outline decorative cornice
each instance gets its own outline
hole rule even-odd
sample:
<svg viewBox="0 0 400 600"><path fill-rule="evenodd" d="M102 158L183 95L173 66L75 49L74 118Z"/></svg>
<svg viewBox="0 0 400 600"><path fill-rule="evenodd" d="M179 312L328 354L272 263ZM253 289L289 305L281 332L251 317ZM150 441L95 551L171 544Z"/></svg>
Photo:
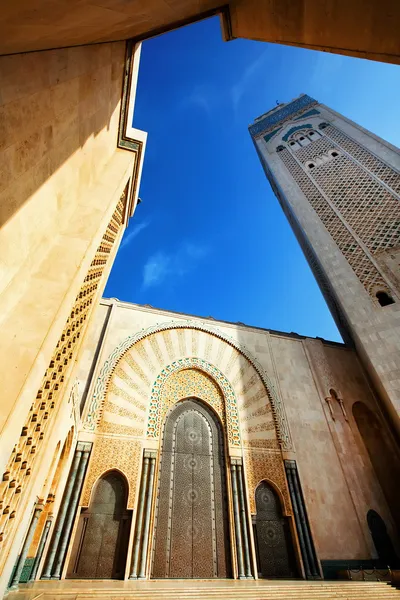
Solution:
<svg viewBox="0 0 400 600"><path fill-rule="evenodd" d="M134 62L134 52L136 45L132 40L128 40L126 44L125 64L124 69L124 75L122 91L121 106L118 133L118 147L132 151L137 152L140 150L142 143L127 136L128 127L132 125L127 123L130 97L132 85L132 74Z"/></svg>
<svg viewBox="0 0 400 600"><path fill-rule="evenodd" d="M286 120L290 117L299 112L319 103L315 100L307 95L300 96L300 97L269 114L267 113L265 117L249 126L249 132L253 137L265 132L269 129Z"/></svg>
<svg viewBox="0 0 400 600"><path fill-rule="evenodd" d="M307 128L307 129L312 128L312 125L310 124L302 124L290 128L290 129L282 138L283 141L287 141L290 136L297 131Z"/></svg>
<svg viewBox="0 0 400 600"><path fill-rule="evenodd" d="M130 151L136 154L133 168L129 201L127 201L128 213L128 218L132 216L134 211L136 199L138 194L138 187L144 151L144 140L132 137L133 132L138 136L138 130L132 129L132 123L128 122L132 119L132 114L129 120L130 111L129 108L131 100L133 71L135 63L135 51L137 45L132 40L128 40L126 44L126 49L123 81L117 145L119 148ZM141 132L145 137L148 135Z"/></svg>
<svg viewBox="0 0 400 600"><path fill-rule="evenodd" d="M116 347L105 362L97 380L84 428L89 431L94 431L101 416L101 409L104 402L109 382L118 362L131 347L145 338L153 334L171 329L193 329L210 334L222 340L243 354L252 365L260 377L265 387L272 406L273 414L279 441L283 450L293 450L293 445L284 407L274 386L268 375L259 362L249 351L245 345L241 344L215 327L193 320L181 320L157 324L128 337Z"/></svg>

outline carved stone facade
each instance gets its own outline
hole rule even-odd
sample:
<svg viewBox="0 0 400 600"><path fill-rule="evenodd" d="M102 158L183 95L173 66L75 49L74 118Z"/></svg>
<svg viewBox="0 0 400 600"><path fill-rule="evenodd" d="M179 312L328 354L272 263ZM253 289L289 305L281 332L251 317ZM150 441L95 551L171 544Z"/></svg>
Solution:
<svg viewBox="0 0 400 600"><path fill-rule="evenodd" d="M266 485L280 502L283 524L291 534L291 549L297 557L299 573L311 578L319 577L325 560L370 561L376 556L365 515L371 508L381 515L395 544L397 540L393 511L393 493L385 473L375 474L370 462L371 440L365 438L369 425L364 425L361 434L353 414L353 404L361 403L383 423L379 406L369 387L355 352L344 345L238 325L195 318L141 306L104 300L98 310L89 352L84 353L80 366L79 390L88 389L79 439L94 442L75 522L76 535L83 535L85 519L91 518L91 500L99 482L122 477L127 485L127 511L132 511L132 531L125 577L150 577L153 568L155 535L158 511L165 509L165 499L160 496L159 479L163 462L164 424L182 400L192 399L215 415L225 446L223 475L226 481L229 523L229 541L233 556L232 575L239 578L256 572L258 557L253 541L252 518L256 519L256 492ZM182 469L197 469L204 459L199 456L182 459ZM387 428L387 442L393 450L393 469L398 468L394 439ZM196 502L197 491L188 489L185 496L189 502ZM199 539L194 529L185 533L184 539ZM174 460L181 460L179 452L171 463L171 473L175 473ZM185 431L190 432L190 415L186 417ZM181 443L169 438L174 448ZM286 473L291 464L291 481ZM183 473L176 481L186 481ZM341 503L341 512L337 511L338 498ZM92 376L87 380L90 364Z"/></svg>
<svg viewBox="0 0 400 600"><path fill-rule="evenodd" d="M268 451L260 449L246 449L244 452L244 463L246 471L246 479L248 488L250 512L254 515L256 513L255 494L257 486L263 481L269 481L277 491L283 501L283 511L286 516L292 515L292 508L287 485L282 457L279 452Z"/></svg>
<svg viewBox="0 0 400 600"><path fill-rule="evenodd" d="M142 452L142 447L139 441L122 438L101 436L96 437L90 460L87 474L80 504L83 506L89 506L91 493L95 484L101 476L110 471L116 469L122 472L126 477L129 486L129 490L127 504L127 508L131 509L135 506L136 494L138 476L140 472L140 467Z"/></svg>

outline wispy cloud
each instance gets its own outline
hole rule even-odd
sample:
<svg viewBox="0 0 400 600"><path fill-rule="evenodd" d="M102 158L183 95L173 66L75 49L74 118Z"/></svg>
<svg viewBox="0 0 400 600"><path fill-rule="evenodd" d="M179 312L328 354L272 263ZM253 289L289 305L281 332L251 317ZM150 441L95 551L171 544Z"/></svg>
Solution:
<svg viewBox="0 0 400 600"><path fill-rule="evenodd" d="M268 62L271 54L270 50L267 48L252 62L248 65L231 89L231 93L234 111L236 114L240 103L245 93L251 89L251 85L252 79L256 76L260 76L260 72L263 71L264 78L266 79L267 75L266 71Z"/></svg>
<svg viewBox="0 0 400 600"><path fill-rule="evenodd" d="M187 94L181 98L180 107L181 109L190 108L196 107L203 111L209 116L211 116L213 110L214 100L214 95L212 91L209 87L204 85L198 84Z"/></svg>
<svg viewBox="0 0 400 600"><path fill-rule="evenodd" d="M159 251L150 256L145 265L143 271L143 287L146 288L162 284L167 278L175 278L183 276L196 267L197 263L205 257L209 252L209 248L196 244L185 242L179 246L175 252L167 253L163 251Z"/></svg>
<svg viewBox="0 0 400 600"><path fill-rule="evenodd" d="M136 237L145 229L150 225L150 221L148 220L140 223L138 223L132 227L130 231L125 235L123 239L120 247L121 249L125 247L130 244L135 237Z"/></svg>

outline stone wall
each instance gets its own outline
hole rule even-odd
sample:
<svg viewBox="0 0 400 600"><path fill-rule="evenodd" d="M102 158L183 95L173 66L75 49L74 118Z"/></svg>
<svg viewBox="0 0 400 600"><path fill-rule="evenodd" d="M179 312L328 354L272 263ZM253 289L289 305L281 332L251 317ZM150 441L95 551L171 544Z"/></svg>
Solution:
<svg viewBox="0 0 400 600"><path fill-rule="evenodd" d="M132 152L118 148L119 136L127 134L120 125L121 100L125 73L125 42L0 57L0 77L2 84L0 96L0 243L2 250L0 280L0 307L2 334L0 345L2 387L0 417L0 464L2 476L2 500L6 505L1 519L0 570L5 586L26 533L33 502L41 493L48 468L48 459L65 436L64 427L79 419L79 407L76 403L71 374L94 307L100 298L128 219L136 201L145 134L141 134L138 150ZM127 86L127 108L133 114L139 52L135 52L132 61L132 87ZM27 461L28 444L35 446ZM25 466L30 477L22 477Z"/></svg>
<svg viewBox="0 0 400 600"><path fill-rule="evenodd" d="M18 430L47 366L50 357L77 293L112 214L131 174L133 154L116 149L124 62L125 43L103 45L4 57L0 57L0 78L2 82L0 101L0 122L3 129L0 135L0 185L2 269L0 282L1 346L2 395L0 428L6 426L12 438L10 444L3 437L1 450L8 454L13 440L14 422ZM26 399L22 399L27 385L29 389Z"/></svg>
<svg viewBox="0 0 400 600"><path fill-rule="evenodd" d="M400 432L400 355L399 338L400 290L395 286L399 276L399 267L391 264L389 269L383 268L379 261L385 260L381 253L391 252L390 248L380 249L375 258L374 253L368 246L368 238L355 235L349 224L352 219L358 221L357 228L369 230L381 245L383 226L374 233L373 211L377 210L377 218L384 216L386 229L396 229L396 217L392 210L380 204L381 192L373 191L359 195L353 191L353 200L358 203L358 212L349 217L351 198L345 206L341 206L340 221L341 227L329 233L328 228L336 216L325 211L327 197L332 205L335 179L334 174L331 193L324 196L322 188L315 186L306 168L299 163L295 181L280 155L289 153L286 134L294 127L300 128L307 125L324 136L325 129L319 130L319 124L328 123L334 127L326 127L329 147L333 147L328 133L336 128L358 144L341 142L337 149L358 166L369 170L368 177L379 184L379 190L389 190L394 200L400 196L395 192L400 184L398 149L325 106L313 103L310 117L305 109L304 117L295 113L269 129L275 129L275 133L266 143L262 127L254 134L257 149L271 180L277 182L279 187L278 196L287 216L294 215L291 219L292 227L295 219L308 247L308 260L312 249L321 266L316 274L324 291L344 316L360 357L384 403L395 428ZM358 266L350 266L351 255L345 256L346 250L350 245L355 255L361 246L366 259L363 271L367 278L373 271L388 282L396 303L381 307L374 295L380 286L372 286L369 293L356 273ZM311 198L309 189L298 187L308 179L322 200L320 204ZM337 186L343 185L342 179L348 179L349 187L355 180L341 171L338 175ZM312 152L321 142L321 138L298 152ZM361 203L368 199L371 203L370 207L361 209ZM290 112L290 103L281 110ZM328 286L321 279L322 269ZM275 151L283 144L284 152ZM386 182L389 175L391 189Z"/></svg>
<svg viewBox="0 0 400 600"><path fill-rule="evenodd" d="M273 397L273 407L282 405L282 412L275 413L277 426L289 429L281 441L283 457L297 461L312 532L320 560L362 560L376 557L366 519L366 512L372 508L385 520L392 539L396 540L393 518L386 498L352 415L353 402L364 402L380 419L383 435L391 435L384 418L366 380L355 351L339 344L207 319L199 319L121 302L104 300L96 316L91 347L97 344L101 347L91 390L87 398L85 412L91 426L81 431L81 440L92 430L102 437L116 438L117 429L112 433L110 427L134 427L129 435L151 445L152 433L142 434L151 412L152 388L165 367L175 357L185 363L201 356L224 374L234 389L238 399L241 439L249 486L249 510L254 513L254 490L261 477L270 477L278 489L283 487L284 514L291 514L290 502L285 499L285 484L281 483L279 464L272 461L276 449L266 443L268 426L262 424L270 402L256 391L258 384L243 353L254 358ZM107 306L111 306L111 315L100 342L99 337ZM105 398L104 409L94 418L93 409L101 397ZM82 503L87 506L91 485L85 488ZM332 388L338 395L327 401ZM86 386L83 368L81 390ZM394 450L392 466L398 463ZM133 350L123 355L125 346ZM233 448L234 455L241 450Z"/></svg>

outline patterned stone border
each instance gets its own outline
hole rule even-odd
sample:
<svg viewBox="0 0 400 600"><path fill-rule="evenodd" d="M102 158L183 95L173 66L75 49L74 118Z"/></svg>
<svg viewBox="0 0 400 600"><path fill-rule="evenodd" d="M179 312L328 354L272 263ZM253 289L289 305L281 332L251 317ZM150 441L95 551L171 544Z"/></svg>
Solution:
<svg viewBox="0 0 400 600"><path fill-rule="evenodd" d="M164 368L158 376L152 388L147 431L147 437L156 438L160 435L161 425L161 408L163 388L166 382L171 375L178 371L190 368L196 368L205 372L211 376L216 381L220 387L225 401L225 407L228 436L228 445L240 447L240 431L236 397L233 388L223 373L213 365L202 359L195 357L187 357L189 358L180 359Z"/></svg>
<svg viewBox="0 0 400 600"><path fill-rule="evenodd" d="M254 367L264 384L272 407L274 420L280 445L283 450L288 451L294 449L284 407L269 377L257 359L253 357L246 347L223 333L218 329L195 320L181 320L157 324L128 337L116 347L105 362L98 377L84 427L87 431L95 431L97 425L100 421L107 390L112 374L121 358L134 344L155 333L172 329L193 329L207 333L216 337L238 350Z"/></svg>
<svg viewBox="0 0 400 600"><path fill-rule="evenodd" d="M253 137L262 133L286 120L290 117L293 118L293 116L301 111L303 112L318 104L316 100L305 94L298 98L273 111L270 111L261 119L249 126L249 132Z"/></svg>

